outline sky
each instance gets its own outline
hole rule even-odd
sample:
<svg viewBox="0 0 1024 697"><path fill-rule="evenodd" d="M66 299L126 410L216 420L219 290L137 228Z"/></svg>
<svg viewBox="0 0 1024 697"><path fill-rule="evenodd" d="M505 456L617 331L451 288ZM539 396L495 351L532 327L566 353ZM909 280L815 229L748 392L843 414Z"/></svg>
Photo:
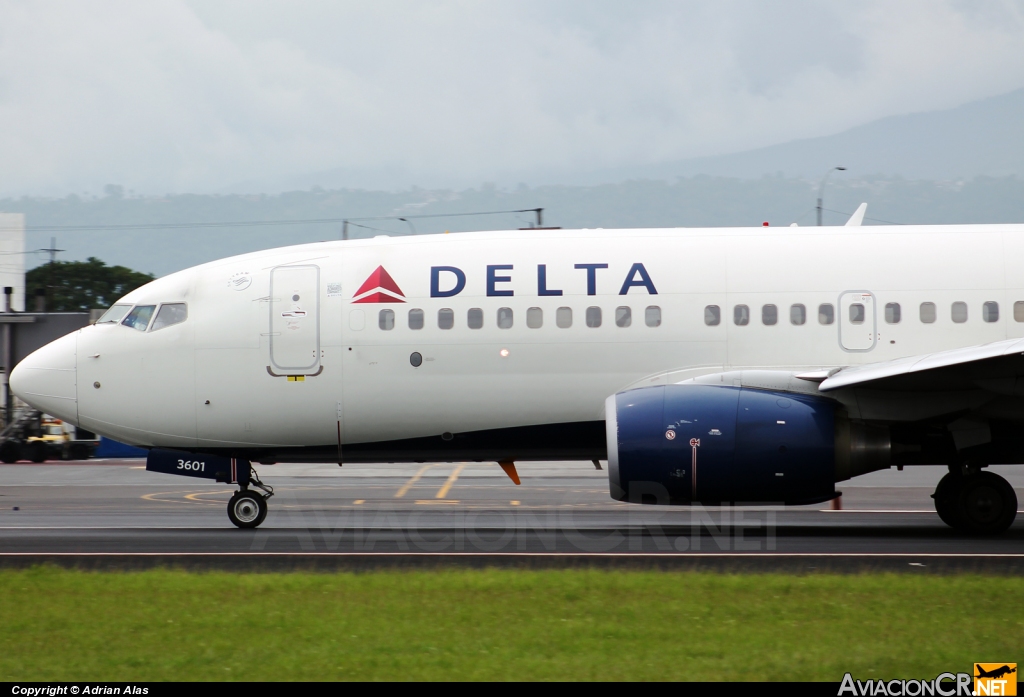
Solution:
<svg viewBox="0 0 1024 697"><path fill-rule="evenodd" d="M486 181L539 184L554 172L568 177L604 168L641 165L731 152L834 133L886 116L947 108L1024 87L1024 0L709 1L615 0L423 0L404 1L116 0L0 0L0 196L100 193L108 183L142 194L264 191L328 173L349 187L474 186Z"/></svg>

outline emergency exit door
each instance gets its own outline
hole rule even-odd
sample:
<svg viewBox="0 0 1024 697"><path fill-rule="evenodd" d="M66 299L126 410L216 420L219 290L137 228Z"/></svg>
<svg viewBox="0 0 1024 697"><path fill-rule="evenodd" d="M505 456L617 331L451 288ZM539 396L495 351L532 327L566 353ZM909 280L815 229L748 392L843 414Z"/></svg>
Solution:
<svg viewBox="0 0 1024 697"><path fill-rule="evenodd" d="M319 281L319 267L315 265L278 266L271 271L270 303L270 360L273 367L283 372L315 372L320 366Z"/></svg>
<svg viewBox="0 0 1024 697"><path fill-rule="evenodd" d="M877 338L876 315L876 304L874 295L868 291L846 291L839 297L839 311L838 321L840 346L845 350L852 352L867 352L874 348Z"/></svg>

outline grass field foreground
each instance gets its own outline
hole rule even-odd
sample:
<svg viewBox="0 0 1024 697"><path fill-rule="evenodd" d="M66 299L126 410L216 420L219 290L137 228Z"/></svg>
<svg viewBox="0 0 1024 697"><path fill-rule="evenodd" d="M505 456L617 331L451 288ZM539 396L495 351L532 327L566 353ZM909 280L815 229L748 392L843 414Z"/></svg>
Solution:
<svg viewBox="0 0 1024 697"><path fill-rule="evenodd" d="M974 661L1016 661L1024 657L1024 582L1014 577L890 575L750 575L582 570L514 571L509 570L308 574L191 573L176 570L123 573L76 572L46 567L0 573L0 680L332 680L336 679L695 680L840 680L846 670L858 677L933 677L941 671L969 671Z"/></svg>

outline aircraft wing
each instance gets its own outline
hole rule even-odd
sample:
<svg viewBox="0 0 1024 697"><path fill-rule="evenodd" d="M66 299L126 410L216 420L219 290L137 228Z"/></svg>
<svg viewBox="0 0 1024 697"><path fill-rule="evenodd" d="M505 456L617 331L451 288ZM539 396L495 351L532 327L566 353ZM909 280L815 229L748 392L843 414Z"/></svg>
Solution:
<svg viewBox="0 0 1024 697"><path fill-rule="evenodd" d="M854 386L875 388L925 391L968 388L985 390L1002 394L1024 396L1024 339L1012 339L986 344L908 357L891 361L848 367L829 372L819 386L819 391L826 392ZM805 379L816 379L809 374Z"/></svg>

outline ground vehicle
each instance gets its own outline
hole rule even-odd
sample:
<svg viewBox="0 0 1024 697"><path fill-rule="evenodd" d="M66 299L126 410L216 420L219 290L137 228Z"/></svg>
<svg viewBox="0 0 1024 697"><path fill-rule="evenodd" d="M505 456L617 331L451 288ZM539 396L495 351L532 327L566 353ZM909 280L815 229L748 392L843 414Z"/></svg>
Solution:
<svg viewBox="0 0 1024 697"><path fill-rule="evenodd" d="M43 462L47 460L76 460L87 459L92 456L98 444L95 434L35 410L29 410L19 415L0 434L0 461L10 464L22 459L28 459L34 462Z"/></svg>

